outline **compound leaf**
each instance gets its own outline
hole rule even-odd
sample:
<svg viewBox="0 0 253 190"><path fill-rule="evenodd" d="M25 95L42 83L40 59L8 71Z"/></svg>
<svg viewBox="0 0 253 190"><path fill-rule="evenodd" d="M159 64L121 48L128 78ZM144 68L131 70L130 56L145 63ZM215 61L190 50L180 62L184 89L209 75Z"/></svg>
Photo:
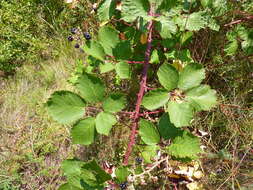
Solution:
<svg viewBox="0 0 253 190"><path fill-rule="evenodd" d="M148 145L153 145L157 144L160 140L160 136L159 133L154 124L149 121L142 119L141 119L139 123L139 134L144 143L146 143Z"/></svg>
<svg viewBox="0 0 253 190"><path fill-rule="evenodd" d="M108 136L113 125L115 125L117 122L116 118L115 117L115 116L110 113L104 112L100 112L96 117L96 129L98 133L103 134Z"/></svg>
<svg viewBox="0 0 253 190"><path fill-rule="evenodd" d="M176 158L181 159L189 159L193 160L198 158L198 154L202 152L201 148L200 147L200 143L198 137L194 136L188 132L186 131L184 131L182 136L179 136L174 139L173 142L167 149L169 153L170 154Z"/></svg>
<svg viewBox="0 0 253 190"><path fill-rule="evenodd" d="M73 143L73 144L77 144L88 145L93 143L94 142L95 130L95 118L89 117L91 118L87 118L83 120L82 120L75 124L71 130L71 135Z"/></svg>
<svg viewBox="0 0 253 190"><path fill-rule="evenodd" d="M98 102L104 99L105 87L102 81L98 78L90 74L85 73L81 75L80 75L78 79L76 84L77 88L80 92L82 96L87 102L94 103Z"/></svg>
<svg viewBox="0 0 253 190"><path fill-rule="evenodd" d="M189 102L182 102L170 101L168 104L167 110L169 114L170 120L176 127L181 127L189 125L189 124L193 117L193 108Z"/></svg>
<svg viewBox="0 0 253 190"><path fill-rule="evenodd" d="M107 97L103 103L103 107L104 111L114 113L121 111L126 105L126 96L124 94L118 93L112 93L108 98Z"/></svg>
<svg viewBox="0 0 253 190"><path fill-rule="evenodd" d="M70 185L72 184L66 183L62 185L57 189L60 190L83 190L83 188L81 189L77 187Z"/></svg>
<svg viewBox="0 0 253 190"><path fill-rule="evenodd" d="M145 146L143 150L142 152L141 150L141 154L144 159L146 163L152 163L152 159L157 155L157 150L160 148L156 145L151 145L149 146Z"/></svg>
<svg viewBox="0 0 253 190"><path fill-rule="evenodd" d="M111 71L115 68L114 64L110 62L105 62L107 63L102 63L99 65L100 73L105 73Z"/></svg>
<svg viewBox="0 0 253 190"><path fill-rule="evenodd" d="M53 93L49 99L46 104L48 109L49 115L53 117L53 119L63 124L69 124L83 117L83 116L85 112L85 108L86 104L84 100L78 95L69 91L58 91Z"/></svg>
<svg viewBox="0 0 253 190"><path fill-rule="evenodd" d="M142 104L146 109L150 110L154 110L161 107L167 103L170 97L168 92L164 89L156 89L151 91L146 94L145 95L143 98Z"/></svg>
<svg viewBox="0 0 253 190"><path fill-rule="evenodd" d="M182 72L180 74L178 83L178 87L184 91L192 88L198 86L205 77L205 71L203 67L199 64L195 63L191 63L187 65L186 65Z"/></svg>
<svg viewBox="0 0 253 190"><path fill-rule="evenodd" d="M201 85L199 86L194 88L186 92L186 96L189 101L191 101L197 111L204 110L208 110L212 108L212 107L216 105L217 101L216 93L215 90L210 89L210 86L206 85Z"/></svg>
<svg viewBox="0 0 253 190"><path fill-rule="evenodd" d="M159 69L157 73L159 81L163 87L169 91L177 87L179 78L179 76L178 72L172 65L168 64L163 64Z"/></svg>
<svg viewBox="0 0 253 190"><path fill-rule="evenodd" d="M189 30L190 31L197 31L203 28L205 28L207 22L206 21L205 17L203 17L202 12L195 12L189 15L188 16L188 17L184 19L184 21L183 28L185 25L185 29Z"/></svg>
<svg viewBox="0 0 253 190"><path fill-rule="evenodd" d="M117 62L115 69L118 76L122 79L129 79L131 77L130 68L129 64L125 62L119 62L118 64Z"/></svg>
<svg viewBox="0 0 253 190"><path fill-rule="evenodd" d="M118 31L117 31L111 27L107 26L103 26L105 27L100 28L98 34L98 38L100 43L103 47L106 54L111 56L113 55L113 51L112 51L116 46L119 42Z"/></svg>
<svg viewBox="0 0 253 190"><path fill-rule="evenodd" d="M98 11L98 17L101 22L108 21L112 16L114 12L116 5L116 1L114 0L104 0L99 7L97 13Z"/></svg>
<svg viewBox="0 0 253 190"><path fill-rule="evenodd" d="M115 174L120 183L127 181L127 177L129 176L131 172L129 171L127 167L123 166L119 167L118 167L115 172Z"/></svg>
<svg viewBox="0 0 253 190"><path fill-rule="evenodd" d="M94 40L89 40L91 41L87 41L83 46L84 47L82 47L86 54L90 55L95 58L102 61L105 59L105 55L106 55L103 48L98 42Z"/></svg>
<svg viewBox="0 0 253 190"><path fill-rule="evenodd" d="M158 124L158 129L160 133L161 137L162 137L166 140L170 139L174 139L176 137L183 134L181 133L184 132L180 129L175 127L174 124L171 123L168 113L164 113L161 117Z"/></svg>
<svg viewBox="0 0 253 190"><path fill-rule="evenodd" d="M149 2L146 0L126 0L122 1L122 19L127 22L131 22L135 21L137 17L139 17L148 18L148 14L147 14L149 10Z"/></svg>

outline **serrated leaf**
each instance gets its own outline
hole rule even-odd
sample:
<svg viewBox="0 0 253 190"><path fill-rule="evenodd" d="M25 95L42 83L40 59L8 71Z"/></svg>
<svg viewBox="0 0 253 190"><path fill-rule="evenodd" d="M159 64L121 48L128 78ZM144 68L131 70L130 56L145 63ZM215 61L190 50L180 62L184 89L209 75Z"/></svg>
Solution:
<svg viewBox="0 0 253 190"><path fill-rule="evenodd" d="M159 64L158 63L160 62L159 57L158 51L156 49L154 50L153 51L151 55L150 62L151 63Z"/></svg>
<svg viewBox="0 0 253 190"><path fill-rule="evenodd" d="M78 95L69 91L56 91L58 92L54 92L48 100L46 104L48 109L49 115L53 117L53 119L63 124L69 124L83 117L83 116L85 112L85 108L86 104L84 100Z"/></svg>
<svg viewBox="0 0 253 190"><path fill-rule="evenodd" d="M72 184L66 183L62 185L57 189L60 190L84 190L77 187L70 185Z"/></svg>
<svg viewBox="0 0 253 190"><path fill-rule="evenodd" d="M97 180L98 185L99 184L101 184L111 179L111 175L110 175L103 170L98 164L95 160L93 160L88 162L81 168L91 171L92 171L92 172L95 176Z"/></svg>
<svg viewBox="0 0 253 190"><path fill-rule="evenodd" d="M105 112L100 112L96 117L96 129L98 133L103 134L108 136L113 125L115 125L117 122L116 117L113 115L109 113Z"/></svg>
<svg viewBox="0 0 253 190"><path fill-rule="evenodd" d="M115 174L120 183L127 181L127 177L129 176L131 172L129 171L127 167L123 166L120 167L119 167L115 170Z"/></svg>
<svg viewBox="0 0 253 190"><path fill-rule="evenodd" d="M172 66L169 64L163 64L159 69L157 73L159 81L163 87L169 91L177 87L178 83L179 77L178 71Z"/></svg>
<svg viewBox="0 0 253 190"><path fill-rule="evenodd" d="M124 40L126 41L122 41L119 43L117 45L113 50L113 54L116 59L119 60L128 60L130 59L132 55L132 51L130 41Z"/></svg>
<svg viewBox="0 0 253 190"><path fill-rule="evenodd" d="M100 43L103 47L106 54L112 56L113 54L113 47L114 49L119 42L120 42L118 34L119 32L116 30L108 26L103 26L105 27L100 28L98 34L98 38Z"/></svg>
<svg viewBox="0 0 253 190"><path fill-rule="evenodd" d="M171 101L168 103L167 110L168 114L169 112L170 121L177 127L179 127L188 126L193 117L193 108L189 102L180 102Z"/></svg>
<svg viewBox="0 0 253 190"><path fill-rule="evenodd" d="M157 150L160 148L156 145L153 145L149 146L145 146L143 150L142 152L141 150L141 154L144 159L144 160L146 163L150 163L154 162L152 160L157 154Z"/></svg>
<svg viewBox="0 0 253 190"><path fill-rule="evenodd" d="M71 130L71 135L73 144L77 144L88 145L93 143L94 142L95 130L95 118L89 117L91 118L87 118L83 120L82 120L75 124Z"/></svg>
<svg viewBox="0 0 253 190"><path fill-rule="evenodd" d="M189 63L194 62L194 61L191 56L190 51L188 49L184 49L180 51L178 51L174 50L170 52L165 54L166 58L168 59L177 60L177 59L183 62L187 62Z"/></svg>
<svg viewBox="0 0 253 190"><path fill-rule="evenodd" d="M109 72L113 70L114 70L115 66L114 64L110 62L105 62L107 63L102 63L99 65L100 73L104 73Z"/></svg>
<svg viewBox="0 0 253 190"><path fill-rule="evenodd" d="M85 73L78 77L76 86L77 88L80 92L82 96L87 102L94 103L99 102L104 99L105 87L102 81L98 78L93 75Z"/></svg>
<svg viewBox="0 0 253 190"><path fill-rule="evenodd" d="M139 17L148 18L148 14L147 14L149 10L149 2L145 0L124 0L122 3L122 15L121 15L123 20L127 22L131 22L135 21L137 17Z"/></svg>
<svg viewBox="0 0 253 190"><path fill-rule="evenodd" d="M146 109L150 110L154 110L161 107L167 103L170 97L168 91L167 91L163 89L155 89L157 90L153 90L145 94L145 96L143 98L142 104Z"/></svg>
<svg viewBox="0 0 253 190"><path fill-rule="evenodd" d="M186 29L190 31L197 31L203 28L205 28L206 24L205 16L204 18L202 15L204 13L200 12L194 12L187 16L187 18L184 18L184 22L183 26L185 26L185 30Z"/></svg>
<svg viewBox="0 0 253 190"><path fill-rule="evenodd" d="M171 38L171 34L175 34L177 31L177 27L176 25L171 18L163 16L159 16L157 20L159 21L158 26L158 30L160 34L163 39L170 38Z"/></svg>
<svg viewBox="0 0 253 190"><path fill-rule="evenodd" d="M114 13L116 6L116 1L114 0L104 0L101 4L97 11L98 13L99 20L102 22L107 21L111 18Z"/></svg>
<svg viewBox="0 0 253 190"><path fill-rule="evenodd" d="M105 59L105 53L103 48L98 42L94 40L89 40L91 41L86 41L86 43L82 46L84 47L82 47L86 54L90 55L95 58L102 61Z"/></svg>
<svg viewBox="0 0 253 190"><path fill-rule="evenodd" d="M182 44L183 45L191 39L193 35L193 32L191 31L187 31L183 33L180 37L180 44Z"/></svg>
<svg viewBox="0 0 253 190"><path fill-rule="evenodd" d="M112 93L108 98L107 97L103 103L103 107L104 111L114 113L121 111L126 105L126 96L124 94L118 93Z"/></svg>
<svg viewBox="0 0 253 190"><path fill-rule="evenodd" d="M124 62L120 62L116 64L115 69L118 76L122 79L129 79L131 76L130 69L130 65L128 63Z"/></svg>
<svg viewBox="0 0 253 190"><path fill-rule="evenodd" d="M231 56L235 55L236 52L238 48L238 43L236 39L232 40L234 41L229 42L226 46L224 50L226 53L226 55Z"/></svg>
<svg viewBox="0 0 253 190"><path fill-rule="evenodd" d="M182 135L183 130L180 129L175 127L171 122L169 117L168 113L164 113L159 120L158 127L158 129L160 133L161 137L162 137L166 140L170 139L174 139L176 137L180 135Z"/></svg>
<svg viewBox="0 0 253 190"><path fill-rule="evenodd" d="M186 92L186 99L189 100L197 111L204 110L208 110L212 108L212 107L216 105L217 101L216 93L215 90L210 89L210 86L206 85L201 85L199 86L194 88Z"/></svg>
<svg viewBox="0 0 253 190"><path fill-rule="evenodd" d="M198 154L202 152L199 141L198 137L193 136L193 135L186 131L184 131L183 135L175 138L172 143L167 149L169 153L170 154L176 158L181 159L185 159L187 158L193 160L198 158Z"/></svg>
<svg viewBox="0 0 253 190"><path fill-rule="evenodd" d="M159 133L154 124L149 121L142 119L141 119L139 123L139 134L144 143L146 143L148 145L153 145L157 144L160 140L160 136Z"/></svg>
<svg viewBox="0 0 253 190"><path fill-rule="evenodd" d="M191 63L191 64L186 65L182 72L180 74L178 83L178 87L183 90L187 90L197 86L200 85L201 81L205 78L205 71L203 67L199 64L195 63Z"/></svg>

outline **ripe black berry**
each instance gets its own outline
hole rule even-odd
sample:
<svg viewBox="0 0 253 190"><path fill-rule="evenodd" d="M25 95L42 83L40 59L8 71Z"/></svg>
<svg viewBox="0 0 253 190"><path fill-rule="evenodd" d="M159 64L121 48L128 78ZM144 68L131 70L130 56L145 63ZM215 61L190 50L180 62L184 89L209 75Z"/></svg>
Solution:
<svg viewBox="0 0 253 190"><path fill-rule="evenodd" d="M71 28L71 32L72 34L76 34L78 30L77 28Z"/></svg>
<svg viewBox="0 0 253 190"><path fill-rule="evenodd" d="M90 40L91 39L91 35L87 32L84 32L83 35L86 40Z"/></svg>
<svg viewBox="0 0 253 190"><path fill-rule="evenodd" d="M123 182L125 183L121 183L120 186L121 190L123 190L127 188L127 182Z"/></svg>
<svg viewBox="0 0 253 190"><path fill-rule="evenodd" d="M71 36L68 36L67 40L68 38L68 41L73 41L75 39Z"/></svg>
<svg viewBox="0 0 253 190"><path fill-rule="evenodd" d="M74 47L78 49L79 47L80 49L80 45L79 44L75 44L75 46Z"/></svg>
<svg viewBox="0 0 253 190"><path fill-rule="evenodd" d="M135 160L137 164L141 164L143 160L141 159L143 158L137 157Z"/></svg>

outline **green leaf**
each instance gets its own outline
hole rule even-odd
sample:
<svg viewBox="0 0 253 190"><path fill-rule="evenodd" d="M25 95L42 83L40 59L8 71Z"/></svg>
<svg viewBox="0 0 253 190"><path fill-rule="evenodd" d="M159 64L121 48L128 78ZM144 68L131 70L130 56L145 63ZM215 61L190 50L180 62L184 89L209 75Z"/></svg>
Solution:
<svg viewBox="0 0 253 190"><path fill-rule="evenodd" d="M95 176L97 180L97 183L100 184L101 184L111 179L111 175L110 175L103 170L97 163L95 160L93 160L85 164L82 168L87 170L92 171Z"/></svg>
<svg viewBox="0 0 253 190"><path fill-rule="evenodd" d="M98 133L103 134L108 136L113 125L114 125L118 122L117 121L115 117L115 116L109 113L103 112L101 112L97 115L96 120L96 128Z"/></svg>
<svg viewBox="0 0 253 190"><path fill-rule="evenodd" d="M116 1L114 0L104 0L99 7L97 13L98 11L98 17L101 22L106 21L107 21L111 18L114 13L116 6Z"/></svg>
<svg viewBox="0 0 253 190"><path fill-rule="evenodd" d="M153 163L153 161L152 161L155 156L157 155L157 150L160 148L156 145L152 145L150 146L145 146L143 150L142 152L141 150L141 154L144 159L145 162L148 163Z"/></svg>
<svg viewBox="0 0 253 190"><path fill-rule="evenodd" d="M99 102L104 99L105 87L102 81L98 78L90 74L84 73L78 78L77 83L76 85L82 96L87 102L94 103Z"/></svg>
<svg viewBox="0 0 253 190"><path fill-rule="evenodd" d="M226 55L231 56L235 55L236 52L238 48L238 43L236 39L232 40L234 41L229 42L226 46L224 50L226 53Z"/></svg>
<svg viewBox="0 0 253 190"><path fill-rule="evenodd" d="M151 55L150 62L151 63L159 64L158 63L160 62L158 52L155 48L155 51L154 49Z"/></svg>
<svg viewBox="0 0 253 190"><path fill-rule="evenodd" d="M216 93L215 90L210 89L210 86L206 85L201 85L199 86L194 88L186 92L186 96L187 100L189 100L194 106L197 111L204 110L208 110L212 108L212 107L216 105L217 101Z"/></svg>
<svg viewBox="0 0 253 190"><path fill-rule="evenodd" d="M183 62L190 62L188 63L194 62L194 61L191 56L190 51L188 49L184 49L180 51L178 51L174 50L170 52L165 54L166 58L168 59L175 60L179 60Z"/></svg>
<svg viewBox="0 0 253 190"><path fill-rule="evenodd" d="M118 167L115 172L115 174L120 183L127 181L127 178L131 173L128 169L127 167L123 166L119 167Z"/></svg>
<svg viewBox="0 0 253 190"><path fill-rule="evenodd" d="M113 50L120 41L118 35L118 31L113 28L112 28L108 26L103 26L103 27L99 29L98 36L99 41L102 46L103 46L104 50L107 55L113 55Z"/></svg>
<svg viewBox="0 0 253 190"><path fill-rule="evenodd" d="M197 86L200 85L201 81L205 78L205 71L203 67L199 64L195 63L191 63L186 66L180 74L179 78L178 87L183 90L187 90Z"/></svg>
<svg viewBox="0 0 253 190"><path fill-rule="evenodd" d="M126 96L124 94L118 93L112 93L103 103L103 107L104 111L114 113L121 111L126 105Z"/></svg>
<svg viewBox="0 0 253 190"><path fill-rule="evenodd" d="M77 144L88 145L93 143L94 142L95 130L95 118L91 117L89 118L85 118L87 119L82 120L75 124L71 130L71 135L73 143L73 144Z"/></svg>
<svg viewBox="0 0 253 190"><path fill-rule="evenodd" d="M197 31L203 28L205 28L206 24L205 16L204 18L202 15L204 13L200 12L195 12L187 16L187 18L183 18L184 22L183 26L185 26L185 29L191 31Z"/></svg>
<svg viewBox="0 0 253 190"><path fill-rule="evenodd" d="M122 79L129 79L131 77L130 68L129 64L125 62L120 62L116 64L115 69L118 76Z"/></svg>
<svg viewBox="0 0 253 190"><path fill-rule="evenodd" d="M200 145L198 137L193 136L193 135L186 131L184 131L183 135L175 138L173 141L173 142L167 149L169 153L170 154L175 157L179 159L189 159L193 160L198 158L198 154L202 152L201 148L200 150Z"/></svg>
<svg viewBox="0 0 253 190"><path fill-rule="evenodd" d="M142 104L146 109L150 110L154 110L161 107L167 103L170 97L168 92L166 91L168 90L160 89L156 89L151 91L146 94L145 95L143 98Z"/></svg>
<svg viewBox="0 0 253 190"><path fill-rule="evenodd" d="M66 183L62 185L57 189L60 190L83 190L83 188L81 189L71 185L72 184Z"/></svg>
<svg viewBox="0 0 253 190"><path fill-rule="evenodd" d="M168 64L163 64L159 69L157 73L159 81L163 87L169 91L177 87L178 83L179 76L178 72L172 65Z"/></svg>
<svg viewBox="0 0 253 190"><path fill-rule="evenodd" d="M93 57L102 61L105 59L105 53L103 48L98 42L94 40L89 40L91 41L86 41L86 43L82 46L84 47L82 47L86 54L87 53L89 55L93 56Z"/></svg>
<svg viewBox="0 0 253 190"><path fill-rule="evenodd" d="M181 103L173 101L170 101L168 104L168 110L167 110L169 114L170 120L176 127L179 127L188 126L193 117L193 108L189 102L181 102Z"/></svg>
<svg viewBox="0 0 253 190"><path fill-rule="evenodd" d="M60 123L65 124L69 124L83 117L83 116L85 112L85 108L86 104L84 100L79 96L78 95L68 91L56 91L58 92L54 92L48 100L46 104L50 116L52 116L54 120L58 121Z"/></svg>
<svg viewBox="0 0 253 190"><path fill-rule="evenodd" d="M180 37L180 44L182 44L183 45L191 39L192 39L193 33L192 31L187 31L183 33Z"/></svg>
<svg viewBox="0 0 253 190"><path fill-rule="evenodd" d="M171 122L169 117L168 113L164 113L161 117L158 124L158 129L160 133L161 137L162 137L166 140L170 139L174 139L176 137L180 135L182 135L183 130L180 129L175 127Z"/></svg>
<svg viewBox="0 0 253 190"><path fill-rule="evenodd" d="M139 134L141 138L144 142L145 143L148 145L154 145L158 143L159 143L160 139L160 137L159 133L154 124L149 121L142 119L141 119L139 123Z"/></svg>
<svg viewBox="0 0 253 190"><path fill-rule="evenodd" d="M114 64L110 62L105 62L107 63L102 63L99 65L100 71L100 73L105 73L111 71L115 68L115 65Z"/></svg>
<svg viewBox="0 0 253 190"><path fill-rule="evenodd" d="M113 54L117 60L128 60L130 59L132 55L132 51L130 41L124 40L126 41L122 41L119 43L117 45L113 50Z"/></svg>
<svg viewBox="0 0 253 190"><path fill-rule="evenodd" d="M176 25L171 18L163 16L160 16L156 19L159 21L158 24L158 30L160 34L163 39L170 38L171 38L171 34L175 34L177 31L177 27Z"/></svg>
<svg viewBox="0 0 253 190"><path fill-rule="evenodd" d="M149 2L146 0L126 0L122 1L122 13L121 15L123 20L127 22L131 22L135 21L137 17L144 17L142 18L147 19L149 17L147 13L148 13L149 9Z"/></svg>

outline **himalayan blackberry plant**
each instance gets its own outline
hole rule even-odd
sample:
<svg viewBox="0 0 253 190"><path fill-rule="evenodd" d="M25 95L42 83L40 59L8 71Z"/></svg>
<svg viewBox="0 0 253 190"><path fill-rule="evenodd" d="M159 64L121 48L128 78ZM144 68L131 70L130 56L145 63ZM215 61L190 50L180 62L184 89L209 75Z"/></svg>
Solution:
<svg viewBox="0 0 253 190"><path fill-rule="evenodd" d="M87 55L84 72L80 72L74 83L75 92L62 90L53 93L46 104L50 115L59 123L72 125L71 136L73 143L87 146L95 143L97 135L104 135L109 136L113 126L119 125L124 120L131 123L129 140L121 162L115 167L102 167L94 160L87 162L74 159L65 160L61 166L68 181L58 189L60 190L123 189L135 189L140 186L152 183L165 188L174 183L184 182L189 189L202 177L197 160L203 151L200 147L200 140L187 129L192 123L195 113L202 111L207 111L214 107L217 101L216 92L204 83L205 75L205 70L202 65L193 60L187 45L196 31L206 28L213 30L219 30L219 26L214 18L215 14L221 9L214 1L187 1L177 0L173 1L163 0L128 0L120 1L104 0L98 8L97 13L101 24L97 35L83 34L86 40L81 47ZM192 166L186 169L181 167L179 172L175 168L175 164L180 162L191 162ZM109 84L103 81L103 73L109 73L115 84ZM123 83L129 86L123 89L116 86ZM139 157L133 158L133 151L138 153ZM135 102L134 107L130 102ZM138 83L138 87L136 91L136 83Z"/></svg>

